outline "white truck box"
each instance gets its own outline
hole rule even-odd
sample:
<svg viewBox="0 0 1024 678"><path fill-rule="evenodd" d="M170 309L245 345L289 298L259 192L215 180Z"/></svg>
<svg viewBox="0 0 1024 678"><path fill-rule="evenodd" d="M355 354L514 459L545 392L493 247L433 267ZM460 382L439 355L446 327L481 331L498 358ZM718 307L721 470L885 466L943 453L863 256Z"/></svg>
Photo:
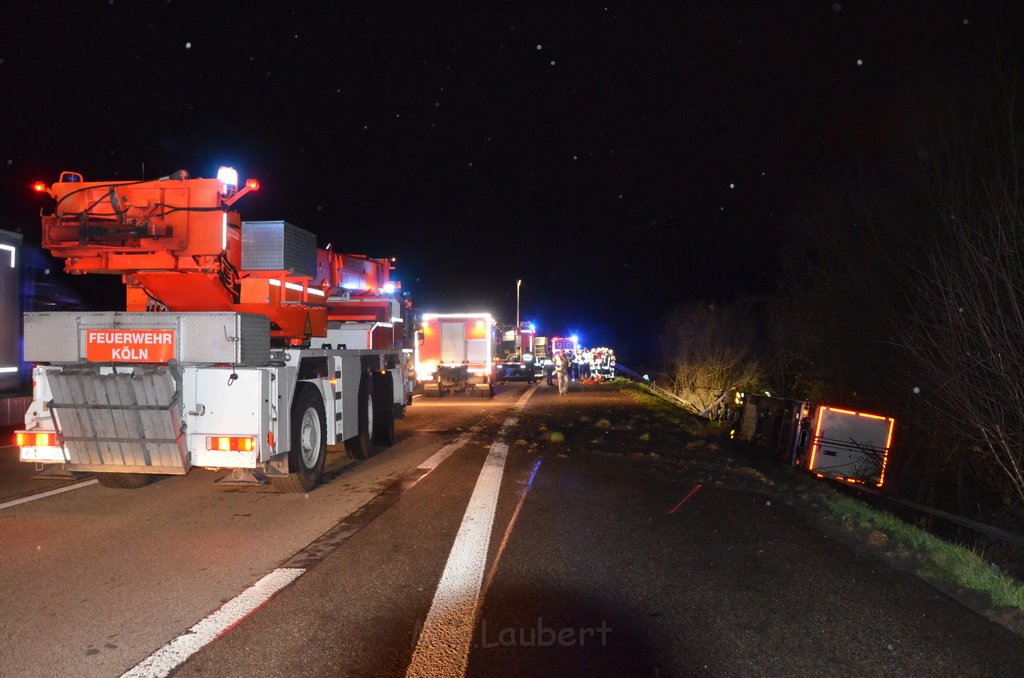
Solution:
<svg viewBox="0 0 1024 678"><path fill-rule="evenodd" d="M807 470L819 475L853 483L870 483L879 487L883 486L895 422L893 418L819 405L815 414L811 444Z"/></svg>

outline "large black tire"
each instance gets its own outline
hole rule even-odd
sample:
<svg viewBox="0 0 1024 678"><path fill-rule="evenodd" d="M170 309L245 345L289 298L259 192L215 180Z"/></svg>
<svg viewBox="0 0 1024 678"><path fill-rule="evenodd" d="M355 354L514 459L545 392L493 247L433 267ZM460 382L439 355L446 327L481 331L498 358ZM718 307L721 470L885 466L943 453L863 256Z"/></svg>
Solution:
<svg viewBox="0 0 1024 678"><path fill-rule="evenodd" d="M299 387L294 399L291 412L291 448L289 452L289 477L274 479L274 485L285 492L308 492L316 488L322 480L327 454L325 409L322 398L315 386L304 384Z"/></svg>
<svg viewBox="0 0 1024 678"><path fill-rule="evenodd" d="M387 448L394 444L395 438L395 413L393 405L393 381L391 373L387 372L383 373L375 372L372 379L373 389L373 399L375 414L374 420L373 443L378 446Z"/></svg>
<svg viewBox="0 0 1024 678"><path fill-rule="evenodd" d="M370 374L362 374L358 391L358 434L345 441L346 448L355 459L367 459L373 454L374 415L376 414L372 405L373 395Z"/></svg>
<svg viewBox="0 0 1024 678"><path fill-rule="evenodd" d="M150 484L156 477L150 474L130 473L108 473L105 472L96 474L98 482L105 487L119 489L137 489Z"/></svg>

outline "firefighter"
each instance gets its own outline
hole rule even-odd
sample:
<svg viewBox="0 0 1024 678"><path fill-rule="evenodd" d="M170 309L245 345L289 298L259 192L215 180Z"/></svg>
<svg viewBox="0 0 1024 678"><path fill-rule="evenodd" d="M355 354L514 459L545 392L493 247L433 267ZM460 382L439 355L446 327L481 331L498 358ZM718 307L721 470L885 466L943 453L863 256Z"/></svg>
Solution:
<svg viewBox="0 0 1024 678"><path fill-rule="evenodd" d="M571 368L571 363L569 358L563 350L556 353L554 362L555 368L555 372L558 382L559 395L566 395L569 381L569 372Z"/></svg>

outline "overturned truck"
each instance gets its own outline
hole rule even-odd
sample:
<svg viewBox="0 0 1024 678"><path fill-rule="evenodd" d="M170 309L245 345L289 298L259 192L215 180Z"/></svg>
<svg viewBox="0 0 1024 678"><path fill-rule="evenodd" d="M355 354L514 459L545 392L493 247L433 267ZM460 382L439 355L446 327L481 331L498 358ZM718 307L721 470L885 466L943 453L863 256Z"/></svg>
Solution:
<svg viewBox="0 0 1024 678"><path fill-rule="evenodd" d="M818 476L855 484L872 485L879 488L883 486L896 423L893 418L804 401L753 394L738 394L739 414L735 434L738 439L751 441L770 450L782 461L804 468Z"/></svg>

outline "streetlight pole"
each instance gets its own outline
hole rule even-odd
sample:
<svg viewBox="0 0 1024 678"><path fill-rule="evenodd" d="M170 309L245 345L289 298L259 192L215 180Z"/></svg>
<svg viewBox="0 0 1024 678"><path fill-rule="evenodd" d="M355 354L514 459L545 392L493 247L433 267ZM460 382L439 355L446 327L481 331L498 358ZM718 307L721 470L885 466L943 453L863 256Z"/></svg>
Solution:
<svg viewBox="0 0 1024 678"><path fill-rule="evenodd" d="M521 279L517 279L516 288L516 315L515 338L515 345L516 353L521 356L521 351L522 347L521 342L520 307L520 288L522 281Z"/></svg>

